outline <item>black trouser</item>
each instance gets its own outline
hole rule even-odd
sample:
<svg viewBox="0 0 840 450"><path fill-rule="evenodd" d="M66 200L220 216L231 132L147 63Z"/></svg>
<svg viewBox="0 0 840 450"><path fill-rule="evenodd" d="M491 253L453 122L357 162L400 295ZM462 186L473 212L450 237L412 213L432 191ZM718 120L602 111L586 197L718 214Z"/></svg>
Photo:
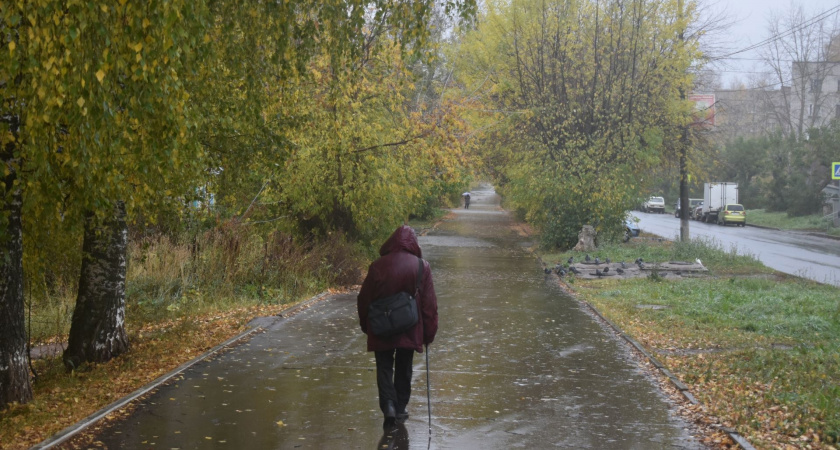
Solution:
<svg viewBox="0 0 840 450"><path fill-rule="evenodd" d="M375 351L377 374L377 381L380 407L384 414L389 399L395 405L397 413L404 413L410 397L414 349L398 349Z"/></svg>

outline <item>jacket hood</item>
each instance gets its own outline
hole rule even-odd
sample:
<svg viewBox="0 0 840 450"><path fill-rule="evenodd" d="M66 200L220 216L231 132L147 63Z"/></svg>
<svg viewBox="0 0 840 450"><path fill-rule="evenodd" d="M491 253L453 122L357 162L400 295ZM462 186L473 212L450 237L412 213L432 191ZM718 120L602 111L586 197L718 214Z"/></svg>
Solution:
<svg viewBox="0 0 840 450"><path fill-rule="evenodd" d="M406 225L402 225L393 232L392 234L380 248L379 251L380 256L383 256L387 254L402 251L408 252L422 259L422 253L415 233L413 229Z"/></svg>

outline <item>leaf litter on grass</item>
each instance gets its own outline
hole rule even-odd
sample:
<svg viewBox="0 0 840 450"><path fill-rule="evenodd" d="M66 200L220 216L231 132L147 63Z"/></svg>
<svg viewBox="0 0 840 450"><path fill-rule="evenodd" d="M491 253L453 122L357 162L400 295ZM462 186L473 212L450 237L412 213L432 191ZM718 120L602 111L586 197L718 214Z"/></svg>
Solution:
<svg viewBox="0 0 840 450"><path fill-rule="evenodd" d="M578 280L572 285L575 293L592 304L611 321L655 353L704 405L703 410L708 422L735 429L758 448L795 448L836 449L840 438L840 329L840 307L835 288L775 273L755 261L702 246L688 247L673 243L646 243L644 247L627 246L616 251L607 245L599 256L610 256L615 260L642 253L646 260L663 259L678 253L685 259L697 255L710 270L712 276L706 278L674 279L656 283L646 279L620 280ZM565 260L576 252L549 255L544 261L549 265ZM720 447L729 445L715 437L708 442ZM658 305L662 308L640 308L639 305Z"/></svg>

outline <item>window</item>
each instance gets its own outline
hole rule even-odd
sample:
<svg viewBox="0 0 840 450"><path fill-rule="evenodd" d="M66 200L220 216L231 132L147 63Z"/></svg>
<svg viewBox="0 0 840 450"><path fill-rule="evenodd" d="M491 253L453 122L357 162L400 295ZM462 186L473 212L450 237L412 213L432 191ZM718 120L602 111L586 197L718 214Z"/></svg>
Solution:
<svg viewBox="0 0 840 450"><path fill-rule="evenodd" d="M822 83L822 79L812 79L811 82L811 87L809 92L814 92L819 93L821 90Z"/></svg>
<svg viewBox="0 0 840 450"><path fill-rule="evenodd" d="M814 109L813 104L809 104L808 111L808 117L812 117L813 115Z"/></svg>
<svg viewBox="0 0 840 450"><path fill-rule="evenodd" d="M835 118L840 119L840 104L838 104L837 106L836 104L835 114Z"/></svg>
<svg viewBox="0 0 840 450"><path fill-rule="evenodd" d="M837 82L837 92L840 92L840 77L838 77Z"/></svg>

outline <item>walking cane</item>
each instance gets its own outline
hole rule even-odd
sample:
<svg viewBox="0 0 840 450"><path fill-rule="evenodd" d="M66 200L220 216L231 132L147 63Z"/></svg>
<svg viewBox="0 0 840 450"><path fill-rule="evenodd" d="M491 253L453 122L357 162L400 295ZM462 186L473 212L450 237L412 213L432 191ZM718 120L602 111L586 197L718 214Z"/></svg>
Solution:
<svg viewBox="0 0 840 450"><path fill-rule="evenodd" d="M427 385L427 404L428 410L429 428L430 440L431 438L432 431L431 426L431 407L430 392L429 369L429 353L428 344L426 344L426 359L427 379L426 377Z"/></svg>

